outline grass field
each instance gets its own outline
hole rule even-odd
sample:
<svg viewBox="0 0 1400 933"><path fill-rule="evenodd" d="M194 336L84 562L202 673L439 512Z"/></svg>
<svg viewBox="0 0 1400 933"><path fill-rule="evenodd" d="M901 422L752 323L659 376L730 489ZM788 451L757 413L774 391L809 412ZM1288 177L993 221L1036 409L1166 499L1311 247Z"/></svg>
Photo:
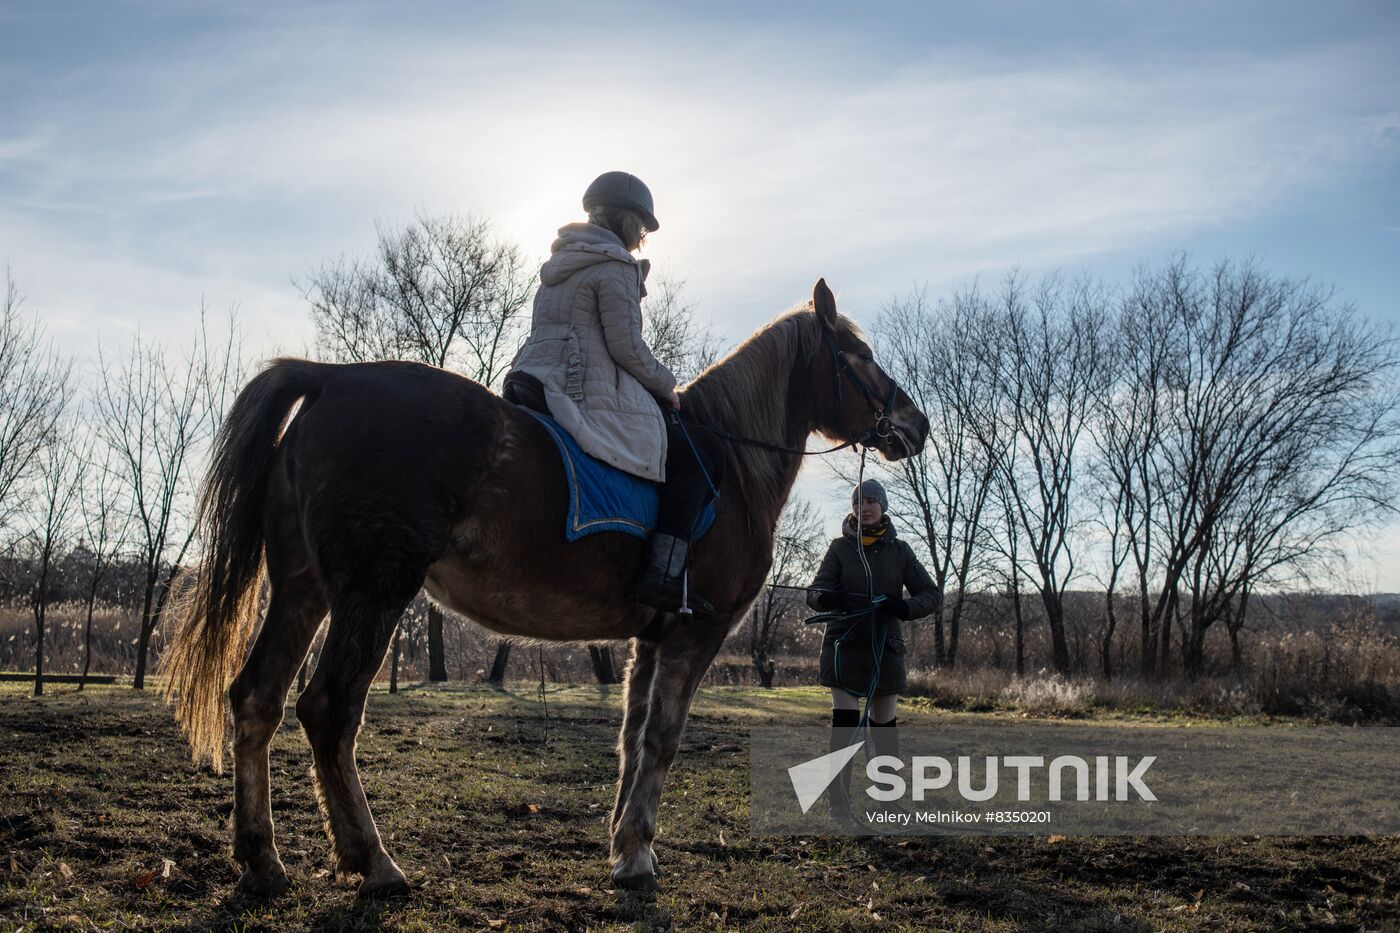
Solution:
<svg viewBox="0 0 1400 933"><path fill-rule="evenodd" d="M608 883L606 827L617 761L612 748L620 716L617 688L551 687L544 718L536 685L520 684L502 692L458 685L373 694L360 746L363 777L387 847L416 887L411 898L379 904L357 904L353 888L335 883L309 779L310 754L291 710L273 749L273 807L282 857L295 882L291 893L273 903L246 902L231 896L237 875L228 852L232 778L193 768L167 710L156 697L121 687L52 686L40 701L28 697L26 684L0 684L0 928L143 929L820 929L1395 929L1400 913L1400 839L1001 838L766 839L749 837L747 804L747 729L761 724L821 725L827 700L812 689L707 688L699 698L661 806L658 844L663 890L657 896L613 891ZM913 704L900 709L901 722L923 725L1009 713L951 715Z"/></svg>

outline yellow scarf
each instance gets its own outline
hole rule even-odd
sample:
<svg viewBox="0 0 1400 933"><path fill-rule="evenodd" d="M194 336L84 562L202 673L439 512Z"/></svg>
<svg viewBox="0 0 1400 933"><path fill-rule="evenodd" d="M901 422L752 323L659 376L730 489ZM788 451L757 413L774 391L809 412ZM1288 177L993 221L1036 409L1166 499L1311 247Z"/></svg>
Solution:
<svg viewBox="0 0 1400 933"><path fill-rule="evenodd" d="M870 546L883 537L889 528L888 516L882 516L880 521L873 526L861 529L861 540L862 546ZM850 512L843 523L843 529L853 538L856 525L856 517Z"/></svg>

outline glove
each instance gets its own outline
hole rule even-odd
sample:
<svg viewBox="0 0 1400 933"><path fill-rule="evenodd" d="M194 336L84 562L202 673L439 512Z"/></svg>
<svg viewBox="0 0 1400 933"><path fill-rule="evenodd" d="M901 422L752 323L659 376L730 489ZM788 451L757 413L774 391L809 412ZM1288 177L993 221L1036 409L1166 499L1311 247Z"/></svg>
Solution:
<svg viewBox="0 0 1400 933"><path fill-rule="evenodd" d="M908 620L910 613L908 602L902 598L898 597L889 598L882 604L882 608L884 608L900 620Z"/></svg>
<svg viewBox="0 0 1400 933"><path fill-rule="evenodd" d="M840 598L840 594L832 591L823 590L818 593L816 600L818 607L825 611L830 612L839 610L840 606L839 602Z"/></svg>
<svg viewBox="0 0 1400 933"><path fill-rule="evenodd" d="M869 597L864 594L842 593L837 595L838 607L841 611L848 612L855 612L868 609L871 604Z"/></svg>

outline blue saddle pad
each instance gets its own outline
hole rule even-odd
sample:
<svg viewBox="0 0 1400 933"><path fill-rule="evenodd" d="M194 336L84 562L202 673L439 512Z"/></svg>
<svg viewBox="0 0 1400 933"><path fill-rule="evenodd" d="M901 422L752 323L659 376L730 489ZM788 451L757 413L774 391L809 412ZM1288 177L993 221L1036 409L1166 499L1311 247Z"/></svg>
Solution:
<svg viewBox="0 0 1400 933"><path fill-rule="evenodd" d="M565 526L566 540L573 541L596 532L619 531L645 539L655 526L660 496L654 483L634 476L600 461L584 452L575 441L556 421L522 406L545 427L553 439L562 459L569 491L569 503ZM705 534L715 521L715 506L713 499L703 508L690 538L695 541Z"/></svg>

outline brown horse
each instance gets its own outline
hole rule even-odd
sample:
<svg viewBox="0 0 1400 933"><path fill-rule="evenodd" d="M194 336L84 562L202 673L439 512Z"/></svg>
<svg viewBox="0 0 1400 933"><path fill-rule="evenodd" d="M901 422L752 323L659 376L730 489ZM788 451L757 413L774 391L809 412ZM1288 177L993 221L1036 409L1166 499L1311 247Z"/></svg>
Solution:
<svg viewBox="0 0 1400 933"><path fill-rule="evenodd" d="M620 774L611 824L611 874L618 886L654 887L656 817L662 785L675 754L695 689L729 631L759 593L771 563L776 523L799 469L799 449L813 431L840 440L862 436L890 460L921 449L929 421L875 363L867 346L819 280L812 304L779 317L694 381L681 396L686 420L769 446L729 440L718 521L692 551L693 584L715 604L715 616L701 620L648 610L628 595L643 558L640 539L608 532L569 544L562 533L567 494L563 469L551 439L534 418L464 377L408 361L333 366L293 358L273 361L241 391L219 436L201 502L204 553L165 660L167 687L196 756L222 765L228 697L234 720L234 856L243 868L239 889L259 896L280 893L290 884L275 847L270 807L269 742L282 721L287 692L325 615L331 615L321 659L295 710L312 748L318 793L339 876L360 875L360 896L403 893L407 881L382 844L356 768L355 747L368 694L402 611L424 586L434 600L503 635L555 640L632 639L620 742ZM244 659L264 572L272 594L259 635Z"/></svg>

